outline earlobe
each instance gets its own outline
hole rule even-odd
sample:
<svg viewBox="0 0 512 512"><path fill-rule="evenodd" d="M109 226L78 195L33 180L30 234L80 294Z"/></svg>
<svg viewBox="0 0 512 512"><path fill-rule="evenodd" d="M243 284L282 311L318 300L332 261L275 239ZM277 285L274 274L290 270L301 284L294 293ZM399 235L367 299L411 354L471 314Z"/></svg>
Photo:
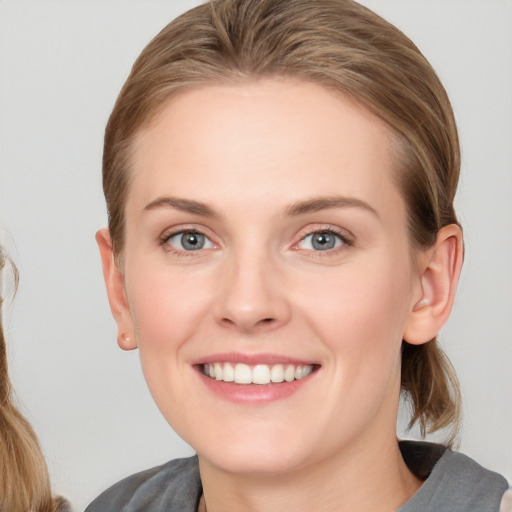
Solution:
<svg viewBox="0 0 512 512"><path fill-rule="evenodd" d="M421 259L420 298L416 297L412 305L404 332L403 339L411 344L420 344L428 342L436 336L447 321L452 309L456 290L463 259L463 249L462 232L459 226L451 224L439 230L435 246L424 252Z"/></svg>
<svg viewBox="0 0 512 512"><path fill-rule="evenodd" d="M131 350L137 348L134 332L132 319L125 291L124 281L124 277L116 262L113 252L110 234L108 228L100 229L96 234L96 239L100 252L103 270L103 274L110 306L118 331L118 336L117 340L120 347L124 350Z"/></svg>
<svg viewBox="0 0 512 512"><path fill-rule="evenodd" d="M136 345L134 341L128 334L124 333L119 333L118 336L117 340L119 347L123 349L124 350L132 350L136 348Z"/></svg>

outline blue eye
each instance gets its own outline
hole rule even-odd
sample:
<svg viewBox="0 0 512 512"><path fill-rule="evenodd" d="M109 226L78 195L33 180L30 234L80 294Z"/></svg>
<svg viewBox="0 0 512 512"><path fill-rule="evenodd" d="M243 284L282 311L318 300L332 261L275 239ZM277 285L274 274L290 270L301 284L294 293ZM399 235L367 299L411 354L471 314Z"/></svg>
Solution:
<svg viewBox="0 0 512 512"><path fill-rule="evenodd" d="M204 234L197 232L179 232L167 238L165 242L169 245L178 250L185 251L195 251L203 249L213 248L214 244Z"/></svg>
<svg viewBox="0 0 512 512"><path fill-rule="evenodd" d="M299 244L299 248L302 249L320 251L325 251L337 248L346 243L341 236L329 231L318 232L312 233L304 237Z"/></svg>

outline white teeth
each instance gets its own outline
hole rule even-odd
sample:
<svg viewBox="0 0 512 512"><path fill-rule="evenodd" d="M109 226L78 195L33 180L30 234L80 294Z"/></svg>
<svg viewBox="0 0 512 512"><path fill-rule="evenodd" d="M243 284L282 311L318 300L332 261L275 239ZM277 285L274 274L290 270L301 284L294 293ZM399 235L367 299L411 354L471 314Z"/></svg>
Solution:
<svg viewBox="0 0 512 512"><path fill-rule="evenodd" d="M311 365L306 365L308 366L304 366L303 369L302 378L306 377L307 376L312 373L313 369L313 366Z"/></svg>
<svg viewBox="0 0 512 512"><path fill-rule="evenodd" d="M234 380L234 370L233 366L229 363L225 363L224 365L223 372L223 378L224 382L233 382Z"/></svg>
<svg viewBox="0 0 512 512"><path fill-rule="evenodd" d="M310 365L277 364L273 365L260 364L251 366L241 363L236 364L216 362L212 364L205 364L203 367L203 373L213 379L226 382L234 382L237 384L256 384L263 385L273 383L291 382L295 380L299 380L307 376L312 373L314 366Z"/></svg>
<svg viewBox="0 0 512 512"><path fill-rule="evenodd" d="M300 366L300 365L296 368L295 373L295 379L297 380L305 377L311 373L313 369L314 368L310 365Z"/></svg>
<svg viewBox="0 0 512 512"><path fill-rule="evenodd" d="M234 382L238 384L248 384L252 383L252 373L251 368L247 365L241 363L237 363L235 367L234 374Z"/></svg>
<svg viewBox="0 0 512 512"><path fill-rule="evenodd" d="M285 370L284 375L284 379L288 382L290 382L294 380L295 378L295 367L292 365L288 365Z"/></svg>
<svg viewBox="0 0 512 512"><path fill-rule="evenodd" d="M273 365L270 371L270 376L271 382L276 383L280 383L284 381L284 369L283 365L279 364L275 365Z"/></svg>
<svg viewBox="0 0 512 512"><path fill-rule="evenodd" d="M265 365L258 365L253 368L252 373L252 383L257 384L266 384L270 383L271 379L270 374L270 370L269 366Z"/></svg>

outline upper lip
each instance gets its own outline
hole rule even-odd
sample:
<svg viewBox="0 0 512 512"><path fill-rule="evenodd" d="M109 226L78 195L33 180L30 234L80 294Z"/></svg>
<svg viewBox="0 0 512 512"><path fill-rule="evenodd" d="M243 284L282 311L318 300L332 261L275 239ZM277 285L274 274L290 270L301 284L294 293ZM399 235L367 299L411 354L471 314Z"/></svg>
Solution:
<svg viewBox="0 0 512 512"><path fill-rule="evenodd" d="M302 359L285 355L270 353L252 353L250 354L238 352L231 352L227 353L218 353L209 355L192 361L191 365L210 364L221 362L226 362L234 364L241 363L251 366L262 364L272 365L275 364L285 364L304 365L319 364L315 361Z"/></svg>

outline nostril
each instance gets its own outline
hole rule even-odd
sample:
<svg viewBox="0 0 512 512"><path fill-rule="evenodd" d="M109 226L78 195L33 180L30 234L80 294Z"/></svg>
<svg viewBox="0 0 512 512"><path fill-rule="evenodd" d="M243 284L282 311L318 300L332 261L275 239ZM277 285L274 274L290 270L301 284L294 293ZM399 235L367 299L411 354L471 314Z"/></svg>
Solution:
<svg viewBox="0 0 512 512"><path fill-rule="evenodd" d="M220 323L229 328L239 328L244 331L248 332L257 331L263 329L272 328L276 322L276 318L270 317L262 318L259 320L254 321L250 319L236 319L225 317L220 319Z"/></svg>

